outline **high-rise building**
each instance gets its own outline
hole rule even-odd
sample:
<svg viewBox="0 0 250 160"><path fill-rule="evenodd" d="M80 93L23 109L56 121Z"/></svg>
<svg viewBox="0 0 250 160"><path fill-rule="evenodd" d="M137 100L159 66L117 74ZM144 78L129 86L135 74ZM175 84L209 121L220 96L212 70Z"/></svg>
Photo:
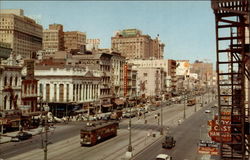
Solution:
<svg viewBox="0 0 250 160"><path fill-rule="evenodd" d="M68 51L74 52L79 53L77 52L84 53L86 46L86 34L82 32L76 31L66 31L68 32L64 32L64 42L65 50Z"/></svg>
<svg viewBox="0 0 250 160"><path fill-rule="evenodd" d="M191 64L191 66L190 70L192 73L196 73L198 74L198 78L203 81L208 81L212 80L213 76L213 63L205 63L201 61L196 61L195 63Z"/></svg>
<svg viewBox="0 0 250 160"><path fill-rule="evenodd" d="M98 50L99 48L100 43L100 39L87 39L86 42L87 43L86 46L86 50L90 51L94 50Z"/></svg>
<svg viewBox="0 0 250 160"><path fill-rule="evenodd" d="M34 52L38 52L37 51L42 49L42 33L43 27L35 22L34 20L25 16L24 15L24 11L21 9L4 9L0 11L0 42L3 42L11 44L11 46L12 50L15 54L20 55L25 58L32 58Z"/></svg>
<svg viewBox="0 0 250 160"><path fill-rule="evenodd" d="M113 49L123 54L121 55L124 56L129 59L148 59L152 58L161 59L163 58L164 44L160 42L159 38L153 39L148 35L143 35L141 31L137 29L125 29L127 30L118 31L115 35L114 37L111 37L112 45L112 49Z"/></svg>
<svg viewBox="0 0 250 160"><path fill-rule="evenodd" d="M11 46L9 43L0 42L0 60L2 58L7 59L10 55L12 51Z"/></svg>
<svg viewBox="0 0 250 160"><path fill-rule="evenodd" d="M48 52L63 51L64 49L64 40L63 25L59 24L50 24L49 27L49 29L43 30L43 50L47 51Z"/></svg>

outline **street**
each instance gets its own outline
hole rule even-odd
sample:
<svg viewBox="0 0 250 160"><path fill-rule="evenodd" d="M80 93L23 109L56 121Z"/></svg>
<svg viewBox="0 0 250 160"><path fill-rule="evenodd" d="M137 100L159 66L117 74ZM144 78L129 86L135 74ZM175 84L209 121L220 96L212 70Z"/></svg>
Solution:
<svg viewBox="0 0 250 160"><path fill-rule="evenodd" d="M135 160L145 160L143 159L151 160L155 159L156 156L161 153L167 154L172 156L174 160L192 160L201 159L202 156L205 156L197 153L197 145L200 139L204 139L207 138L207 121L212 118L212 113L206 113L204 112L206 108L210 108L214 103L209 103L208 105L204 107L195 114L194 114L189 118L182 124L176 127L171 128L170 131L170 135L173 135L176 141L176 145L174 148L170 149L165 149L161 147L161 143L162 143L164 137L163 137L158 141L152 145L148 147L139 154L134 157Z"/></svg>
<svg viewBox="0 0 250 160"><path fill-rule="evenodd" d="M124 157L128 144L128 119L123 119L120 123L118 132L118 136L91 147L80 147L80 129L83 122L71 122L68 124L57 124L54 132L49 132L48 159L85 159L89 160L106 159L120 159ZM199 139L199 126L206 123L208 117L204 116L204 110L206 107L201 107L197 103L197 110L202 109L196 112L193 116L190 116L194 113L194 106L190 107L185 106L186 119L182 124L178 126L178 120L183 120L183 104L171 104L173 105L163 107L163 115L164 132L168 128L170 128L170 132L174 135L177 141L176 147L168 153L177 158L187 158L192 159L196 150L197 145L196 144ZM135 154L144 148L152 142L156 141L153 145L143 152L143 156L137 155L135 159L145 159L145 157L153 159L157 153L160 153L166 150L161 149L161 141L156 140L160 139L159 131L160 127L158 124L158 119L155 119L154 115L161 112L159 108L158 110L148 113L146 117L148 123L144 125L144 118L139 119L136 117L132 119L132 146L134 149ZM13 142L1 145L2 151L1 155L4 159L6 158L15 160L18 159L41 159L43 156L43 151L41 147L41 136L38 135L29 140L16 143ZM155 133L157 137L148 136L149 134Z"/></svg>

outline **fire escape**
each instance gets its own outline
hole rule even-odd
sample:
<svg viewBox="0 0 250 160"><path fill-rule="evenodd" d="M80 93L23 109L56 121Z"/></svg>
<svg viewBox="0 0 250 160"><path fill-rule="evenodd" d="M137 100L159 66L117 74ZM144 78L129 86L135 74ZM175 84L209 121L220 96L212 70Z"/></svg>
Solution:
<svg viewBox="0 0 250 160"><path fill-rule="evenodd" d="M216 67L217 71L218 99L219 112L218 110L219 119L220 147L220 159L224 160L235 159L247 160L250 158L249 153L249 112L248 99L246 99L246 81L249 80L250 76L249 72L246 66L246 62L248 59L247 51L248 53L249 44L246 44L246 29L249 25L250 0L212 0L211 4L214 11L216 24L216 38L217 62ZM231 122L226 124L225 122Z"/></svg>

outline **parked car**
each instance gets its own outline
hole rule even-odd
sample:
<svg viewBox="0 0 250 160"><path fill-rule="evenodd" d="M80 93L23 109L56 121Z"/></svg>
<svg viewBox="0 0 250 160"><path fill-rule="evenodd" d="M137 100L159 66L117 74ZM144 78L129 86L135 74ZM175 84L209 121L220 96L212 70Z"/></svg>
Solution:
<svg viewBox="0 0 250 160"><path fill-rule="evenodd" d="M32 134L25 132L18 132L17 135L11 138L11 142L17 142L28 139L32 137Z"/></svg>
<svg viewBox="0 0 250 160"><path fill-rule="evenodd" d="M159 154L158 156L157 154L156 160L172 160L172 157L166 154Z"/></svg>
<svg viewBox="0 0 250 160"><path fill-rule="evenodd" d="M206 108L205 113L211 113L211 110L207 109Z"/></svg>

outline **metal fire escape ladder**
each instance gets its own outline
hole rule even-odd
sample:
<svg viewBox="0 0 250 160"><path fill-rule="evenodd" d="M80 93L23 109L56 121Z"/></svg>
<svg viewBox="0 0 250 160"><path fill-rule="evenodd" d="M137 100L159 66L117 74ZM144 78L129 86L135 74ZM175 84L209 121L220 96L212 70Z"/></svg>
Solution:
<svg viewBox="0 0 250 160"><path fill-rule="evenodd" d="M214 11L216 22L216 36L217 64L216 62L218 93L219 119L220 145L220 159L225 160L234 159L245 160L249 160L249 145L245 131L245 122L247 122L247 116L245 110L248 109L248 105L245 105L245 77L249 79L250 75L245 63L246 58L245 51L245 38L246 16L249 12L248 5L250 4L249 0L212 0L212 8ZM225 122L230 122L226 124Z"/></svg>

